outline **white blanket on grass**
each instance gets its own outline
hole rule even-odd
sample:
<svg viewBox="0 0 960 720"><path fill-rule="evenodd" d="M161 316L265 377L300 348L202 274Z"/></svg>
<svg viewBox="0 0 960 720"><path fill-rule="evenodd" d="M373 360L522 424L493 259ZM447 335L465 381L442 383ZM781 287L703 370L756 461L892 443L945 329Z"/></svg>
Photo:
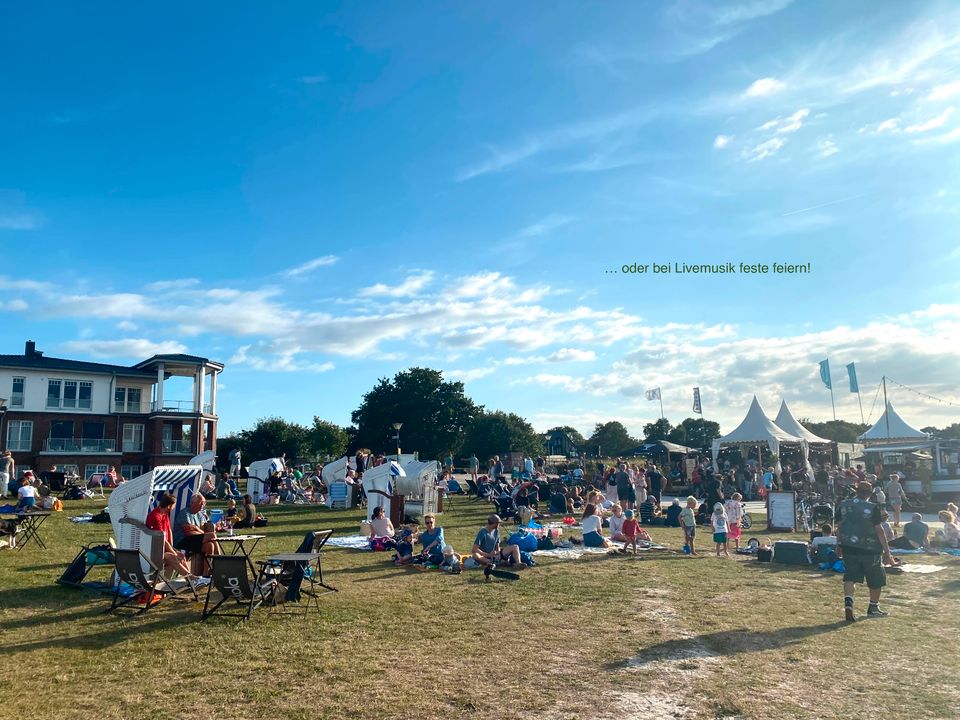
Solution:
<svg viewBox="0 0 960 720"><path fill-rule="evenodd" d="M904 563L899 566L903 573L908 573L927 574L941 571L947 569L946 566Z"/></svg>
<svg viewBox="0 0 960 720"><path fill-rule="evenodd" d="M333 537L327 541L326 545L331 546L359 550L370 550L369 542L369 538L361 535L351 535L353 536Z"/></svg>
<svg viewBox="0 0 960 720"><path fill-rule="evenodd" d="M550 557L562 560L574 560L579 558L586 554L605 554L614 549L618 550L623 546L617 542L612 548L601 548L593 547L575 546L568 548L557 548L549 550L536 550L531 555L543 557ZM662 545L653 545L649 547L638 547L638 550L642 552L651 549L666 549Z"/></svg>

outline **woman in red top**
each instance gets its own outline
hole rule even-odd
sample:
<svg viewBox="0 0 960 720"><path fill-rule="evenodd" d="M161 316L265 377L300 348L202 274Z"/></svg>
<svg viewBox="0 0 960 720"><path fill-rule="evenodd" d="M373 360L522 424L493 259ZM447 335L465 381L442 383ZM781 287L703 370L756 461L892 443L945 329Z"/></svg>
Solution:
<svg viewBox="0 0 960 720"><path fill-rule="evenodd" d="M174 571L185 577L192 578L189 567L183 554L174 549L172 542L172 532L170 518L171 509L176 503L174 496L165 492L159 499L156 507L148 513L145 524L152 530L164 532L164 542L163 563L165 572L169 574Z"/></svg>

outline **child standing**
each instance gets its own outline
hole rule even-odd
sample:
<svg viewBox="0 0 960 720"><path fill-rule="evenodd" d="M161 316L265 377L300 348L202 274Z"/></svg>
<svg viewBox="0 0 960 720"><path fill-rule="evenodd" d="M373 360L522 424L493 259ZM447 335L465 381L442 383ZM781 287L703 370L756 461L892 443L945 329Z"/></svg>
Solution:
<svg viewBox="0 0 960 720"><path fill-rule="evenodd" d="M728 538L727 534L728 528L728 524L725 509L722 503L716 502L714 506L712 517L713 533L713 538L716 545L716 554L719 558L722 549L724 556L729 556L728 549Z"/></svg>
<svg viewBox="0 0 960 720"><path fill-rule="evenodd" d="M637 538L639 531L639 524L634 515L634 511L629 509L624 512L624 518L620 533L622 534L624 543L623 552L626 553L628 545L632 545L633 550L633 554L636 558L638 552L637 545Z"/></svg>
<svg viewBox="0 0 960 720"><path fill-rule="evenodd" d="M725 502L725 511L728 525L727 534L728 540L733 540L735 544L735 551L740 549L739 542L741 535L741 523L743 515L743 509L741 504L742 496L739 492L735 492L730 499Z"/></svg>
<svg viewBox="0 0 960 720"><path fill-rule="evenodd" d="M697 499L693 496L689 496L686 500L686 505L681 512L679 517L680 525L684 531L685 546L689 549L689 554L693 556L697 555L694 544L696 529L696 517L695 513L697 506Z"/></svg>

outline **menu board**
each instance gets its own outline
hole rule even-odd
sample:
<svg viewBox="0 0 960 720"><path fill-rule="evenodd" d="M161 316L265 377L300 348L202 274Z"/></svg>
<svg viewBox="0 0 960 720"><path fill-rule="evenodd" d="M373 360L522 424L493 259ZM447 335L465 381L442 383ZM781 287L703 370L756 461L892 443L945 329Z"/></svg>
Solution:
<svg viewBox="0 0 960 720"><path fill-rule="evenodd" d="M792 492L769 492L768 497L768 530L795 530L796 524L796 494Z"/></svg>

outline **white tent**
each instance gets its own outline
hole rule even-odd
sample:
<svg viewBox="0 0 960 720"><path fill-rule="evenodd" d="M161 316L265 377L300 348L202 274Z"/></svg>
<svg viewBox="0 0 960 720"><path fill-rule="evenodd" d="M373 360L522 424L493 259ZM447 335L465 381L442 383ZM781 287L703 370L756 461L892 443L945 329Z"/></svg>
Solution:
<svg viewBox="0 0 960 720"><path fill-rule="evenodd" d="M795 417L789 408L785 400L783 400L777 416L774 422L780 428L785 431L810 443L829 443L834 442L823 438L819 437L804 427Z"/></svg>
<svg viewBox="0 0 960 720"><path fill-rule="evenodd" d="M884 413L871 428L861 435L858 439L865 442L886 442L890 440L909 440L928 439L928 435L910 426L895 410L892 403L888 403Z"/></svg>
<svg viewBox="0 0 960 720"><path fill-rule="evenodd" d="M767 417L755 395L748 411L741 423L732 431L726 435L713 441L712 450L714 469L719 472L719 466L717 460L721 447L725 445L745 446L766 444L772 453L779 456L781 443L795 443L801 446L805 465L808 465L808 451L807 442L801 438L791 434L781 428ZM777 472L781 470L778 461Z"/></svg>

